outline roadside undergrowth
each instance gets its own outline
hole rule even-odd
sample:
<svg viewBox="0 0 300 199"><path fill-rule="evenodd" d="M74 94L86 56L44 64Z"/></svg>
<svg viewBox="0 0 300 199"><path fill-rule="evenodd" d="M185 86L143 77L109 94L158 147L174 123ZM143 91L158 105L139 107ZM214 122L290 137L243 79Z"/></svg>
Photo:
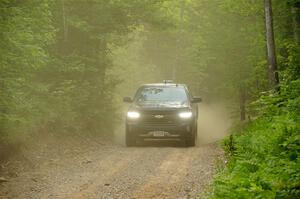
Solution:
<svg viewBox="0 0 300 199"><path fill-rule="evenodd" d="M280 93L268 93L252 104L252 110L259 109L259 114L255 120L247 124L241 132L237 132L235 127L231 135L223 141L223 145L228 161L224 169L218 171L217 175L215 176L211 191L207 196L210 198L300 198L300 101L300 81L299 79L286 85L282 85Z"/></svg>

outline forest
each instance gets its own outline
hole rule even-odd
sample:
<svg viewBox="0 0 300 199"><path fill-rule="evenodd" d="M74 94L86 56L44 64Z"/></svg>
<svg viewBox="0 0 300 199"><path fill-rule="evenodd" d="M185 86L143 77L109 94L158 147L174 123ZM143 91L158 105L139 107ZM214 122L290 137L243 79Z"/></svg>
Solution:
<svg viewBox="0 0 300 199"><path fill-rule="evenodd" d="M76 135L100 137L104 135L109 137L122 121L124 106L121 99L125 96L132 96L139 85L168 79L187 84L194 95L201 96L206 104L222 104L230 114L231 124L227 137L220 141L225 152L226 164L222 165L218 169L211 186L203 196L209 198L300 198L300 4L300 0L138 0L0 0L0 144L0 163L10 157L9 148L24 144L27 139L40 135L50 134L64 136Z"/></svg>

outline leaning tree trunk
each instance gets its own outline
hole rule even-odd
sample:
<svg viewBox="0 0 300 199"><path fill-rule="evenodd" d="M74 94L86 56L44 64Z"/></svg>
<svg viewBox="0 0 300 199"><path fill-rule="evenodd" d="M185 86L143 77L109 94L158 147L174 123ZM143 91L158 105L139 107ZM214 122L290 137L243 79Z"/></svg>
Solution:
<svg viewBox="0 0 300 199"><path fill-rule="evenodd" d="M246 95L246 88L245 83L241 83L240 88L240 120L243 121L246 119L246 98L247 100Z"/></svg>
<svg viewBox="0 0 300 199"><path fill-rule="evenodd" d="M292 4L291 7L292 18L293 26L293 31L294 39L297 44L299 44L300 39L299 36L299 9L300 3L296 4Z"/></svg>
<svg viewBox="0 0 300 199"><path fill-rule="evenodd" d="M266 33L267 47L268 67L268 74L269 84L272 89L274 89L275 87L276 91L279 87L279 79L277 69L277 65L275 47L274 33L273 26L273 20L272 7L271 0L266 0L264 1L265 13L265 17Z"/></svg>

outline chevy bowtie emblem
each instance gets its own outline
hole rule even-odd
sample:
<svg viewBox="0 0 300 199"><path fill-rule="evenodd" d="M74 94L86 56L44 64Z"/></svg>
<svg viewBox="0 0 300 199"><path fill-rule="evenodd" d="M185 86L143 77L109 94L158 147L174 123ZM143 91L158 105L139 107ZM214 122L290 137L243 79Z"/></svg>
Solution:
<svg viewBox="0 0 300 199"><path fill-rule="evenodd" d="M165 117L162 115L154 115L155 118L160 119Z"/></svg>

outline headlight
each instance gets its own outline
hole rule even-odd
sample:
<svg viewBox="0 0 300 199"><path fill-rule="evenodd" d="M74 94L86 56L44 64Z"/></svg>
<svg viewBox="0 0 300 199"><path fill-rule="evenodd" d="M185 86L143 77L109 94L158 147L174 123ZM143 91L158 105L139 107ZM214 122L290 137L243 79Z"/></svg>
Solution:
<svg viewBox="0 0 300 199"><path fill-rule="evenodd" d="M187 112L183 112L179 113L179 117L185 119L191 118L192 116L192 112L190 111L185 111Z"/></svg>
<svg viewBox="0 0 300 199"><path fill-rule="evenodd" d="M130 111L128 112L127 113L127 117L132 119L136 119L140 117L140 113L139 113L135 111Z"/></svg>

